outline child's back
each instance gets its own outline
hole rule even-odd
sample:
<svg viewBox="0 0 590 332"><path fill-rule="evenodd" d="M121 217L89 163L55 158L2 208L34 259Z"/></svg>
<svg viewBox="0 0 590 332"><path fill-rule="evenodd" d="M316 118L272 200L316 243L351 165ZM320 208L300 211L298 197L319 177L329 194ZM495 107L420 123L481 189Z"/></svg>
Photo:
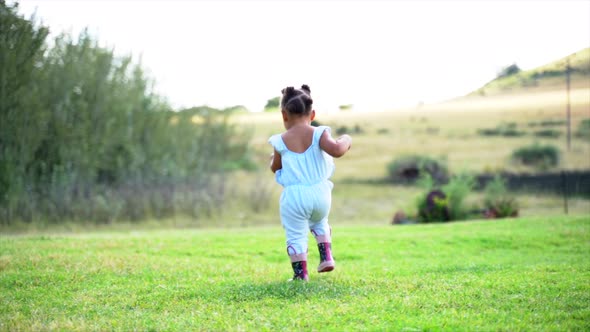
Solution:
<svg viewBox="0 0 590 332"><path fill-rule="evenodd" d="M334 171L333 157L341 156L350 148L351 140L347 134L334 141L328 126L312 127L311 122L315 116L308 86L304 85L301 90L296 90L292 87L284 88L281 103L281 111L286 132L271 136L269 142L274 148L271 164L271 169L275 174L277 182L284 187L280 200L280 216L287 238L287 251L291 261L295 279L308 280L307 263L307 229L311 231L316 239L320 256L319 272L330 272L336 267L331 252L331 229L328 223L328 217L331 205L331 192L334 185L329 180Z"/></svg>
<svg viewBox="0 0 590 332"><path fill-rule="evenodd" d="M276 171L276 176L277 182L285 187L296 185L311 185L320 183L328 180L334 174L334 165L333 158L322 150L320 146L320 139L325 130L329 130L329 128L324 126L318 127L306 126L301 128L291 128L284 133L272 136L269 141L274 146L276 151L281 155L282 164L282 168Z"/></svg>
<svg viewBox="0 0 590 332"><path fill-rule="evenodd" d="M314 132L314 127L306 125L302 126L292 127L284 133L281 136L285 144L290 151L298 153L303 153L311 146Z"/></svg>

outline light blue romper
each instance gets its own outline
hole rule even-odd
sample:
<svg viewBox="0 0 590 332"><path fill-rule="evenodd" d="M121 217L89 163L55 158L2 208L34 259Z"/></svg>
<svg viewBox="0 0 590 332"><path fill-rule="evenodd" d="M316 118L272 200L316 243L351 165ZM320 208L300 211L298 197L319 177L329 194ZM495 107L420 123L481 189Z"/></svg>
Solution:
<svg viewBox="0 0 590 332"><path fill-rule="evenodd" d="M328 126L318 126L314 131L312 142L308 149L302 153L297 153L289 150L283 140L281 134L274 135L267 140L281 155L283 167L275 172L276 181L285 188L280 196L280 213L281 221L286 233L288 254L293 255L307 253L308 245L308 229L312 232L318 242L331 242L330 227L328 223L328 217L331 205L331 192L334 184L329 180L334 173L335 167L333 158L319 147L320 138L325 130L332 131Z"/></svg>

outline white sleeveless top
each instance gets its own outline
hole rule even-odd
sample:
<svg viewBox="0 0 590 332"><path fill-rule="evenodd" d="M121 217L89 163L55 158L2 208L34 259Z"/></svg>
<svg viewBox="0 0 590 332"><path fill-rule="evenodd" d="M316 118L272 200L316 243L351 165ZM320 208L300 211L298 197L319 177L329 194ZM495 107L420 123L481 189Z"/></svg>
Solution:
<svg viewBox="0 0 590 332"><path fill-rule="evenodd" d="M332 131L328 126L318 126L314 130L312 142L308 149L302 153L293 152L288 149L283 140L281 134L277 134L270 137L268 141L281 155L282 161L282 168L275 172L276 181L284 187L295 185L304 185L308 186L326 182L333 176L335 169L333 158L321 149L319 143L321 136L325 130Z"/></svg>

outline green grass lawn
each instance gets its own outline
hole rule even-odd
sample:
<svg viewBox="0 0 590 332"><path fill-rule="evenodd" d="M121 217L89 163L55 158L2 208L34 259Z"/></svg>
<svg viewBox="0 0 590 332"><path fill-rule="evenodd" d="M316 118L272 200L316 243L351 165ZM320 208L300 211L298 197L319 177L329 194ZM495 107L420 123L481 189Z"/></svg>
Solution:
<svg viewBox="0 0 590 332"><path fill-rule="evenodd" d="M0 236L0 330L16 331L45 330L247 330L251 331L268 330L436 330L495 331L500 330L557 331L590 330L590 217L555 217L405 226L368 226L340 225L333 228L336 271L325 274L311 273L310 282L287 282L292 273L284 247L284 235L280 227L151 231L12 236ZM310 266L313 271L318 261L317 250L310 247Z"/></svg>

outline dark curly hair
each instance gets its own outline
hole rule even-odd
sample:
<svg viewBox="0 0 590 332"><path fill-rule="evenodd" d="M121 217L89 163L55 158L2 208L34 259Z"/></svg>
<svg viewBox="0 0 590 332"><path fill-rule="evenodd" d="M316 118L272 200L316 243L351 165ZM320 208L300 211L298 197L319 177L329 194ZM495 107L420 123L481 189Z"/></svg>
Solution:
<svg viewBox="0 0 590 332"><path fill-rule="evenodd" d="M281 109L286 111L290 114L302 115L306 115L310 113L312 109L313 100L310 95L311 93L309 86L305 84L301 86L301 89L296 89L291 86L285 88L281 90L282 94L281 103Z"/></svg>

